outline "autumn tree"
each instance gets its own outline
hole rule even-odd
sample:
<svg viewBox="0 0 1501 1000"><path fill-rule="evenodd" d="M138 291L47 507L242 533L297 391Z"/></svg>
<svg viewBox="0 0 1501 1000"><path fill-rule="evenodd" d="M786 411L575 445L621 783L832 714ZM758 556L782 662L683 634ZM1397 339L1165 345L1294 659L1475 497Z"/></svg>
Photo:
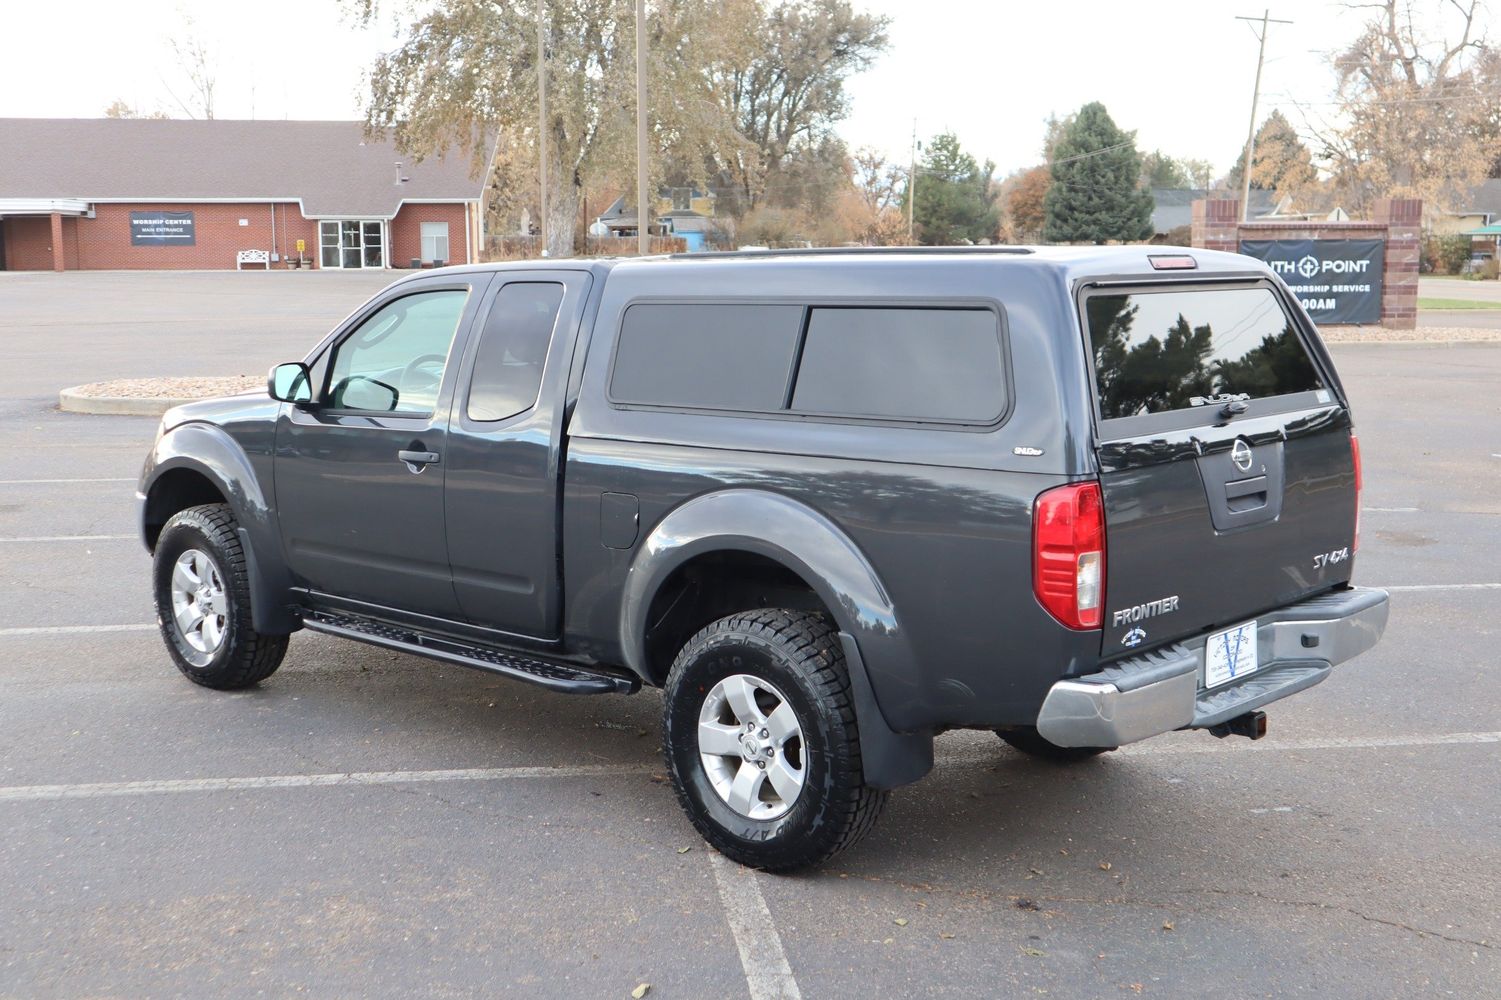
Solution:
<svg viewBox="0 0 1501 1000"><path fill-rule="evenodd" d="M848 77L867 68L887 48L889 19L855 11L849 0L781 0L771 7L755 4L757 16L750 30L739 34L740 46L726 60L712 67L711 86L744 142L725 149L720 165L731 178L744 209L754 208L766 195L774 177L800 149L815 148L832 136L833 126L848 115L848 99L843 85ZM703 8L716 8L722 5L708 2Z"/></svg>
<svg viewBox="0 0 1501 1000"><path fill-rule="evenodd" d="M124 119L165 119L169 117L165 112L158 110L150 112L143 112L132 106L122 99L117 99L105 108L104 113L105 118Z"/></svg>
<svg viewBox="0 0 1501 1000"><path fill-rule="evenodd" d="M1015 242L1034 243L1041 240L1046 217L1044 206L1046 195L1052 181L1050 168L1043 164L1020 173L1009 187L1005 200L1006 218L1010 238Z"/></svg>
<svg viewBox="0 0 1501 1000"><path fill-rule="evenodd" d="M498 215L513 219L536 202L538 104L535 0L397 0L413 19L396 49L379 57L371 72L365 125L373 132L392 134L398 147L418 160L454 150L471 158L475 175L489 175L488 197ZM581 189L635 174L635 6L628 0L549 0L546 21L548 199L547 250L552 256L571 253ZM690 0L657 0L648 17L648 74L652 97L649 124L655 149L674 148L682 162L705 163L738 140L710 85L709 68L729 61L759 9L752 0L727 0L710 6ZM376 15L376 0L351 0L355 17L368 20ZM662 179L661 154L652 157L653 181Z"/></svg>
<svg viewBox="0 0 1501 1000"><path fill-rule="evenodd" d="M906 165L891 162L874 148L863 148L852 155L849 162L849 188L852 198L842 204L842 212L852 240L867 245L898 245L906 242L907 227L901 208L909 171Z"/></svg>
<svg viewBox="0 0 1501 1000"><path fill-rule="evenodd" d="M1255 134L1250 187L1275 192L1299 200L1318 186L1318 178L1311 151L1304 144L1291 123L1279 110L1274 110L1260 126ZM1244 148L1226 179L1226 186L1238 196L1243 186Z"/></svg>
<svg viewBox="0 0 1501 1000"><path fill-rule="evenodd" d="M163 86L182 112L189 118L210 120L215 117L216 61L205 42L197 32L195 24L191 18L183 16L179 33L167 38L168 47L172 50L185 81L179 85L186 96L179 96L177 90L163 80Z"/></svg>
<svg viewBox="0 0 1501 1000"><path fill-rule="evenodd" d="M1341 114L1331 119L1307 113L1333 174L1338 197L1352 212L1367 214L1378 197L1417 197L1441 205L1454 200L1483 180L1496 155L1497 127L1501 104L1501 54L1484 40L1485 9L1480 0L1382 0L1351 7L1374 10L1356 39L1333 59Z"/></svg>
<svg viewBox="0 0 1501 1000"><path fill-rule="evenodd" d="M1144 240L1152 236L1151 216L1153 204L1151 193L1140 188L1141 162L1135 148L1134 133L1123 131L1115 124L1102 104L1095 102L1083 106L1052 147L1051 184L1045 199L1046 220L1042 236L1050 242L1091 242Z"/></svg>

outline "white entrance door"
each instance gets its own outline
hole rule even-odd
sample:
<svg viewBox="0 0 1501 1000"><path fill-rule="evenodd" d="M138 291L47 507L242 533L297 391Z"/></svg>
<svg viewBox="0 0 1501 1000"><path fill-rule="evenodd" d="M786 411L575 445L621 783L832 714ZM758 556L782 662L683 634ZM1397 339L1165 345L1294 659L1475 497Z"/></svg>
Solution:
<svg viewBox="0 0 1501 1000"><path fill-rule="evenodd" d="M384 225L380 220L322 220L320 224L320 265L325 268L344 269L377 268L386 267L385 254Z"/></svg>

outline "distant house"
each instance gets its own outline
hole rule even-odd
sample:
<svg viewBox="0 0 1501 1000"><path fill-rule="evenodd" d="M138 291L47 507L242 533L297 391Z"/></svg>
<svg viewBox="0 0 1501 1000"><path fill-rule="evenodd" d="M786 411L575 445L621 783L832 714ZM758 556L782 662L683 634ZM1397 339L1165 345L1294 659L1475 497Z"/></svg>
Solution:
<svg viewBox="0 0 1501 1000"><path fill-rule="evenodd" d="M1469 236L1474 244L1474 252L1494 258L1501 241L1501 177L1492 177L1474 188L1459 201L1460 207L1452 212L1432 212L1429 216L1429 226L1436 236Z"/></svg>
<svg viewBox="0 0 1501 1000"><path fill-rule="evenodd" d="M259 267L283 267L289 262L326 269L381 268L476 261L481 237L480 182L470 177L468 158L456 154L414 162L383 140L366 135L360 122L259 120L48 119L0 118L0 269L234 269L247 259Z"/></svg>
<svg viewBox="0 0 1501 1000"><path fill-rule="evenodd" d="M1176 229L1187 229L1192 223L1192 205L1194 201L1217 196L1216 192L1206 189L1151 188L1154 205L1152 216L1153 232L1160 237L1168 235ZM1250 192L1250 217L1254 219L1270 215L1276 211L1280 200L1274 191L1253 188Z"/></svg>
<svg viewBox="0 0 1501 1000"><path fill-rule="evenodd" d="M689 253L707 249L708 234L713 225L715 210L715 195L690 186L660 187L650 225L652 232L684 238ZM633 207L627 210L624 196L616 199L596 220L596 225L605 228L612 237L633 237L639 234L639 221Z"/></svg>

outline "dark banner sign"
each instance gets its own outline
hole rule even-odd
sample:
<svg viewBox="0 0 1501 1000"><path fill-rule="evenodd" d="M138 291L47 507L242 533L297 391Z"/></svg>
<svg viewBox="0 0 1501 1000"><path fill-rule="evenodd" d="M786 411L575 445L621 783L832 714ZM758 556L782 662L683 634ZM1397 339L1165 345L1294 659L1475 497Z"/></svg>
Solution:
<svg viewBox="0 0 1501 1000"><path fill-rule="evenodd" d="M1353 240L1242 240L1239 252L1264 261L1285 281L1314 321L1320 324L1375 324L1380 323L1384 268L1384 241L1379 239Z"/></svg>
<svg viewBox="0 0 1501 1000"><path fill-rule="evenodd" d="M192 246L195 242L194 216L192 212L130 212L131 245L135 246L172 245Z"/></svg>

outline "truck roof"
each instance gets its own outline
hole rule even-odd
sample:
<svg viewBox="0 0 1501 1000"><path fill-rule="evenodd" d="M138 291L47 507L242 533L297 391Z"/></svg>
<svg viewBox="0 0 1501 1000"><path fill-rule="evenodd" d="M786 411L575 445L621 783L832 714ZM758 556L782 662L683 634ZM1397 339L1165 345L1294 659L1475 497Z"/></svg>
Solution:
<svg viewBox="0 0 1501 1000"><path fill-rule="evenodd" d="M461 266L453 270L523 270L541 267L566 267L579 270L628 272L734 268L747 274L764 267L782 271L812 266L879 267L904 264L932 267L964 261L964 266L1001 267L1009 271L1042 270L1066 281L1088 277L1150 275L1191 277L1196 274L1271 274L1264 262L1239 254L1196 248L1154 245L1094 246L1007 246L962 247L852 247L722 251L633 257L579 258L513 261ZM1150 258L1184 258L1193 260L1193 269L1159 269Z"/></svg>

